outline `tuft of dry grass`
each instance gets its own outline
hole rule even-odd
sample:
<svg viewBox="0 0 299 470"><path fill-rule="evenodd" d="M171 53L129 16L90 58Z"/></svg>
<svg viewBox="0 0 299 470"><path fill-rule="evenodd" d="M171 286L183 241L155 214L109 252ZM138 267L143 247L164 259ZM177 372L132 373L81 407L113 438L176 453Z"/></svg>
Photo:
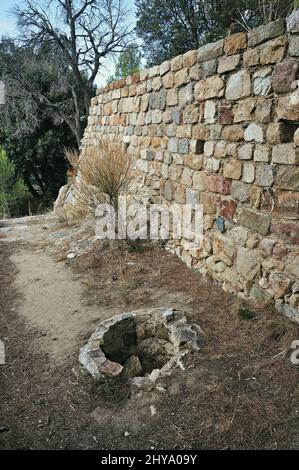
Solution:
<svg viewBox="0 0 299 470"><path fill-rule="evenodd" d="M78 169L79 163L79 153L77 149L67 148L65 148L64 151L65 156L73 169L76 170Z"/></svg>
<svg viewBox="0 0 299 470"><path fill-rule="evenodd" d="M121 144L108 141L104 138L98 148L87 148L84 154L80 156L79 169L79 176L75 185L75 189L74 193L77 200L86 208L94 212L97 206L104 203L110 203L116 211L118 207L118 199L120 195L125 195L129 193L133 182L134 177L132 169L132 158L126 152Z"/></svg>

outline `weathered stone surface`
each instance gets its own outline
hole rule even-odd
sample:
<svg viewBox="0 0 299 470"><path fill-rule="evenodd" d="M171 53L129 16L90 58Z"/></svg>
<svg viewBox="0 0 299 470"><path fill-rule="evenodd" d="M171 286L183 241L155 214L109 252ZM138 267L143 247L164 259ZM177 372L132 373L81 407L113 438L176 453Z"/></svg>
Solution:
<svg viewBox="0 0 299 470"><path fill-rule="evenodd" d="M243 226L262 234L262 235L266 235L269 230L271 218L270 218L269 214L264 213L254 210L243 207L240 212L239 217L239 223Z"/></svg>
<svg viewBox="0 0 299 470"><path fill-rule="evenodd" d="M251 160L252 158L254 146L253 144L246 144L241 146L240 146L238 150L238 158L241 160Z"/></svg>
<svg viewBox="0 0 299 470"><path fill-rule="evenodd" d="M216 105L215 101L209 100L205 102L204 113L204 118L207 123L211 123L210 124L215 122L216 110Z"/></svg>
<svg viewBox="0 0 299 470"><path fill-rule="evenodd" d="M254 161L259 162L267 162L269 161L270 149L267 145L263 145L257 144L254 151Z"/></svg>
<svg viewBox="0 0 299 470"><path fill-rule="evenodd" d="M220 215L224 217L229 220L233 219L236 209L236 203L234 200L230 199L228 200L222 200L220 204Z"/></svg>
<svg viewBox="0 0 299 470"><path fill-rule="evenodd" d="M237 100L243 97L249 96L251 91L251 84L250 73L245 69L230 76L227 83L226 89L225 96L227 100Z"/></svg>
<svg viewBox="0 0 299 470"><path fill-rule="evenodd" d="M287 44L287 39L284 37L280 37L263 45L261 49L260 56L260 63L264 65L266 64L275 63L281 61L283 58L286 50Z"/></svg>
<svg viewBox="0 0 299 470"><path fill-rule="evenodd" d="M298 223L274 221L271 224L271 233L273 233L282 238L286 239L286 240L299 245L299 223Z"/></svg>
<svg viewBox="0 0 299 470"><path fill-rule="evenodd" d="M290 166L283 166L279 167L276 173L275 180L275 184L278 188L283 189L290 190L299 191L299 169L298 167Z"/></svg>
<svg viewBox="0 0 299 470"><path fill-rule="evenodd" d="M215 74L217 70L217 59L211 59L201 64L202 70L204 74L204 77L208 77Z"/></svg>
<svg viewBox="0 0 299 470"><path fill-rule="evenodd" d="M197 190L202 191L205 189L205 185L206 177L205 172L201 171L195 171L192 176L193 188Z"/></svg>
<svg viewBox="0 0 299 470"><path fill-rule="evenodd" d="M231 184L229 180L225 179L222 177L214 175L212 175L207 177L207 186L208 190L215 193L219 193L225 195L226 195L230 194Z"/></svg>
<svg viewBox="0 0 299 470"><path fill-rule="evenodd" d="M189 51L184 54L183 55L183 67L191 68L196 62L197 60L198 51L196 50L193 50Z"/></svg>
<svg viewBox="0 0 299 470"><path fill-rule="evenodd" d="M169 60L165 61L160 65L160 74L161 76L166 74L170 69L170 65L171 65Z"/></svg>
<svg viewBox="0 0 299 470"><path fill-rule="evenodd" d="M231 266L236 255L236 246L234 242L232 240L225 236L220 234L218 234L214 236L213 241L213 252L216 258L224 262L226 265Z"/></svg>
<svg viewBox="0 0 299 470"><path fill-rule="evenodd" d="M218 120L220 124L232 124L234 120L234 116L231 107L228 105L222 105L219 110L219 116Z"/></svg>
<svg viewBox="0 0 299 470"><path fill-rule="evenodd" d="M240 54L236 54L236 55L229 56L225 57L226 56L219 58L218 70L217 70L220 74L231 71L236 69L239 64L240 60Z"/></svg>
<svg viewBox="0 0 299 470"><path fill-rule="evenodd" d="M188 69L186 68L184 68L175 73L174 80L174 82L175 86L179 87L188 82Z"/></svg>
<svg viewBox="0 0 299 470"><path fill-rule="evenodd" d="M289 43L289 51L288 49L289 55L297 57L299 56L299 36L294 36L290 38Z"/></svg>
<svg viewBox="0 0 299 470"><path fill-rule="evenodd" d="M264 187L268 187L272 185L274 180L273 173L273 167L270 165L258 165L257 164L255 172L256 171L255 181L257 185Z"/></svg>
<svg viewBox="0 0 299 470"><path fill-rule="evenodd" d="M299 127L298 127L295 132L294 135L294 144L297 146L299 146Z"/></svg>
<svg viewBox="0 0 299 470"><path fill-rule="evenodd" d="M199 202L199 191L194 189L188 188L186 188L186 203L189 204L198 204Z"/></svg>
<svg viewBox="0 0 299 470"><path fill-rule="evenodd" d="M299 278L299 253L297 252L290 256L286 264L286 271L297 278ZM297 287L297 291L299 292Z"/></svg>
<svg viewBox="0 0 299 470"><path fill-rule="evenodd" d="M253 280L256 275L260 273L261 265L260 266L261 259L257 251L247 249L243 247L239 247L237 252L236 265L237 271L247 280Z"/></svg>
<svg viewBox="0 0 299 470"><path fill-rule="evenodd" d="M245 33L238 33L232 35L225 38L224 43L224 50L227 55L235 54L236 52L245 48L246 48L247 39Z"/></svg>
<svg viewBox="0 0 299 470"><path fill-rule="evenodd" d="M292 93L286 96L278 98L278 105L276 109L276 112L279 119L284 119L294 121L299 121L299 88Z"/></svg>
<svg viewBox="0 0 299 470"><path fill-rule="evenodd" d="M223 169L223 177L236 180L240 179L242 172L242 165L240 161L236 160L232 160L224 164Z"/></svg>
<svg viewBox="0 0 299 470"><path fill-rule="evenodd" d="M235 107L234 108L234 122L236 123L246 121L251 121L253 117L253 113L256 107L256 102L257 102L256 98L246 98L246 99L239 101Z"/></svg>
<svg viewBox="0 0 299 470"><path fill-rule="evenodd" d="M178 104L178 93L176 88L172 89L170 89L167 93L167 98L166 100L167 106L174 106Z"/></svg>
<svg viewBox="0 0 299 470"><path fill-rule="evenodd" d="M273 81L272 81L274 92L279 94L283 94L288 93L292 91L292 83L298 78L298 74L299 66L298 61L294 59L289 59L277 64L274 68L273 77Z"/></svg>
<svg viewBox="0 0 299 470"><path fill-rule="evenodd" d="M259 95L266 96L271 92L272 86L272 76L271 78L272 69L271 67L267 67L259 70L253 75L253 91L255 95Z"/></svg>
<svg viewBox="0 0 299 470"><path fill-rule="evenodd" d="M248 33L248 46L253 47L266 41L270 39L274 38L283 34L285 30L285 21L281 18L275 21L251 30Z"/></svg>
<svg viewBox="0 0 299 470"><path fill-rule="evenodd" d="M255 176L255 166L253 163L245 162L243 166L243 172L242 170L243 176L243 181L247 183L251 183L254 182Z"/></svg>
<svg viewBox="0 0 299 470"><path fill-rule="evenodd" d="M296 148L293 143L289 143L291 144L282 144L274 146L272 150L272 161L275 163L285 164L290 165L294 165L299 164L299 149Z"/></svg>
<svg viewBox="0 0 299 470"><path fill-rule="evenodd" d="M258 125L255 123L251 123L246 129L244 133L244 140L249 141L263 142L264 140L263 131L262 127Z"/></svg>
<svg viewBox="0 0 299 470"><path fill-rule="evenodd" d="M221 138L228 141L233 142L237 142L243 140L244 132L242 125L238 125L234 124L236 125L228 125L224 127L223 128L221 134Z"/></svg>
<svg viewBox="0 0 299 470"><path fill-rule="evenodd" d="M257 48L253 49L249 49L244 52L243 57L243 62L245 66L255 66L259 64L260 58L260 48Z"/></svg>
<svg viewBox="0 0 299 470"><path fill-rule="evenodd" d="M182 109L183 108L194 101L193 90L193 86L190 84L187 85L179 90L179 105Z"/></svg>
<svg viewBox="0 0 299 470"><path fill-rule="evenodd" d="M201 101L216 97L221 97L224 93L224 83L222 79L218 76L212 76L212 77L199 81L195 86L194 93L196 101Z"/></svg>
<svg viewBox="0 0 299 470"><path fill-rule="evenodd" d="M286 19L287 31L291 33L299 33L299 11L298 9L294 11L293 12L290 16L289 15Z"/></svg>
<svg viewBox="0 0 299 470"><path fill-rule="evenodd" d="M223 46L224 42L222 39L213 43L207 44L199 48L197 58L198 62L204 62L215 58L219 56L223 53Z"/></svg>

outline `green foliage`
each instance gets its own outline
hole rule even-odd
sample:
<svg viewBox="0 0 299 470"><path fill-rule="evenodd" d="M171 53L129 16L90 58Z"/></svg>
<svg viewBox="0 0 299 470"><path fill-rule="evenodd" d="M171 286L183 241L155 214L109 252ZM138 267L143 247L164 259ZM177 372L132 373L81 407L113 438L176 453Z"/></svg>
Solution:
<svg viewBox="0 0 299 470"><path fill-rule="evenodd" d="M15 168L12 162L8 158L6 153L0 146L0 215L3 217L8 217L20 202L24 198L28 197L28 190L24 184L23 180L16 177Z"/></svg>
<svg viewBox="0 0 299 470"><path fill-rule="evenodd" d="M231 33L248 29L273 20L280 16L286 17L293 7L294 0L135 0L137 21L136 30L138 35L143 41L143 47L149 66L154 65L193 49L197 49L201 45L222 38Z"/></svg>
<svg viewBox="0 0 299 470"><path fill-rule="evenodd" d="M107 83L111 83L118 80L125 78L130 75L139 71L141 66L141 60L142 56L139 51L138 47L135 43L131 43L126 49L123 53L121 53L116 64L116 68L115 75L108 77Z"/></svg>

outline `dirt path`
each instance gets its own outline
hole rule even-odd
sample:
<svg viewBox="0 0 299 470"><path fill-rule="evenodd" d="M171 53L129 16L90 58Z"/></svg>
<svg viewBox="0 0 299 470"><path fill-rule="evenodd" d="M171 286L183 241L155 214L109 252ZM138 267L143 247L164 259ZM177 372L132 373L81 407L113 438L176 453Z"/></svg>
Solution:
<svg viewBox="0 0 299 470"><path fill-rule="evenodd" d="M299 448L299 370L290 363L286 352L292 340L299 337L297 326L271 312L257 313L251 321L239 319L234 306L235 299L210 282L199 277L175 257L157 249L134 253L115 250L91 251L87 255L79 252L73 260L67 260L67 253L87 244L86 239L78 241L79 227L61 227L48 216L0 223L0 337L6 345L6 363L0 366L0 449L142 449L258 448ZM182 309L206 331L209 344L207 350L192 354L186 373L178 369L155 388L147 391L132 390L128 383L117 387L98 386L79 369L78 352L98 322L116 313L142 306L174 306ZM151 412L153 405L157 413Z"/></svg>

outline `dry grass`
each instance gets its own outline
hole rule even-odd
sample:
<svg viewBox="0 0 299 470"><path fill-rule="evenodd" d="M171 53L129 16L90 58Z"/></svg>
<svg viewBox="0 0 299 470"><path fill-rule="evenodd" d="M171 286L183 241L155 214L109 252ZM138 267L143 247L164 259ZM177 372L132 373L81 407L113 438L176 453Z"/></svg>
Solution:
<svg viewBox="0 0 299 470"><path fill-rule="evenodd" d="M158 248L146 247L143 252L126 252L124 247L110 246L105 250L75 260L81 271L87 269L95 281L86 296L91 296L101 304L118 306L119 310L158 305L172 305L183 309L193 321L202 327L208 337L208 345L204 350L189 356L186 362L188 373L169 378L169 386L175 382L177 393L161 406L161 427L164 439L174 439L178 449L185 446L197 448L265 448L282 447L292 447L298 433L298 403L299 393L298 368L292 365L289 357L291 342L299 337L299 326L272 310L259 311L223 291L209 280L205 280L174 256ZM170 409L176 409L176 422L174 428L166 426Z"/></svg>
<svg viewBox="0 0 299 470"><path fill-rule="evenodd" d="M65 148L64 151L66 157L71 166L74 170L77 170L79 165L79 154L78 150L69 148Z"/></svg>
<svg viewBox="0 0 299 470"><path fill-rule="evenodd" d="M80 157L79 170L79 178L75 185L75 189L74 193L76 198L81 204L81 205L94 212L98 205L105 203L110 203L117 211L118 205L118 199L120 195L125 195L129 193L134 177L132 169L132 159L125 151L122 145L118 143L112 143L107 140L103 139L99 148L87 148L86 152Z"/></svg>

